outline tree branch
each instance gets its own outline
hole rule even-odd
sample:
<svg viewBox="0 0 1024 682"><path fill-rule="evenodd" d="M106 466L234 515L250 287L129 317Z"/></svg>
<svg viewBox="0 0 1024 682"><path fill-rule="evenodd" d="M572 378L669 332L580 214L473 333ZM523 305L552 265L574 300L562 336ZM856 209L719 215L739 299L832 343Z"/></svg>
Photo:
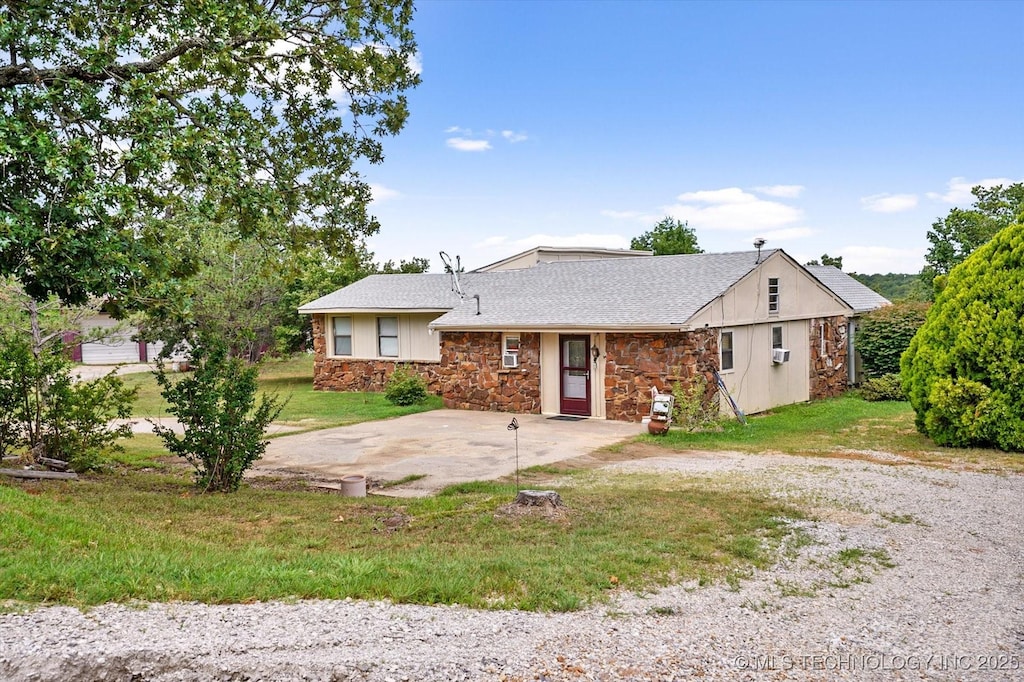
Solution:
<svg viewBox="0 0 1024 682"><path fill-rule="evenodd" d="M161 70L174 60L194 50L211 48L216 42L198 38L188 38L172 48L149 60L109 66L100 71L92 71L80 65L71 65L53 68L35 69L28 63L16 64L0 67L0 89L7 89L22 85L42 84L49 85L60 81L73 80L88 83L100 83L112 80L127 80L137 75L151 74ZM255 35L235 36L227 41L224 46L232 49L261 39Z"/></svg>

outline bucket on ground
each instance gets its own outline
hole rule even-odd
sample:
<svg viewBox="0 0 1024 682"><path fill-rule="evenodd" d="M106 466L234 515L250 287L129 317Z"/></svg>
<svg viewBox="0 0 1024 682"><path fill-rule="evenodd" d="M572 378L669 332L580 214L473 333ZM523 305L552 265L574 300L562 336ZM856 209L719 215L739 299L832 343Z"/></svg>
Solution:
<svg viewBox="0 0 1024 682"><path fill-rule="evenodd" d="M357 474L345 475L341 480L341 495L348 497L366 497L366 479L365 475Z"/></svg>

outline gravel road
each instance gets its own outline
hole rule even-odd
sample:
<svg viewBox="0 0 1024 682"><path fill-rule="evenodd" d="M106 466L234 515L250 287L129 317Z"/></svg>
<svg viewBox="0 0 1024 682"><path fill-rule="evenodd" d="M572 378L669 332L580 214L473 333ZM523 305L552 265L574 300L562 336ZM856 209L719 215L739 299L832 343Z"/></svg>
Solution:
<svg viewBox="0 0 1024 682"><path fill-rule="evenodd" d="M613 602L570 614L477 611L455 606L426 607L352 601L321 601L243 605L157 604L140 607L109 605L86 611L57 607L0 615L0 680L680 680L1024 680L1024 541L1020 524L1024 501L1024 476L957 471L906 464L893 457L890 463L717 453L639 460L612 466L625 471L653 470L705 481L710 486L752 486L809 508L813 521L801 521L775 567L720 586L678 585L650 595L619 594Z"/></svg>

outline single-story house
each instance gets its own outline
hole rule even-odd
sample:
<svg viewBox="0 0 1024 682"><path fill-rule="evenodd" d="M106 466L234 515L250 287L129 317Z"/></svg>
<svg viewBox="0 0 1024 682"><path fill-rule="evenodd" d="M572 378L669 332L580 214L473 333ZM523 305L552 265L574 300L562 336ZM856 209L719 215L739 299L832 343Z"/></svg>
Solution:
<svg viewBox="0 0 1024 682"><path fill-rule="evenodd" d="M849 321L857 312L845 299L782 250L667 256L637 255L568 260L523 259L523 265L512 269L484 268L469 273L372 275L299 308L312 316L315 360L314 387L320 390L381 390L397 365L420 374L447 407L639 421L650 409L651 389L664 390L702 374L709 382L709 398L714 396L716 370L740 408L751 414L780 405L839 395L848 385Z"/></svg>

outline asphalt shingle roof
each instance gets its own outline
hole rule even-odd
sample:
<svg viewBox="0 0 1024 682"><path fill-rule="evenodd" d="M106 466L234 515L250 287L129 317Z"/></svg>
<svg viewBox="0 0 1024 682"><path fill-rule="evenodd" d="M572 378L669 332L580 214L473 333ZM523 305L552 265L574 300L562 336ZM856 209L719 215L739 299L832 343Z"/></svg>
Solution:
<svg viewBox="0 0 1024 682"><path fill-rule="evenodd" d="M431 310L448 310L458 304L460 298L451 291L451 279L448 274L412 274L372 275L299 307L299 311L305 313L338 310L412 309Z"/></svg>
<svg viewBox="0 0 1024 682"><path fill-rule="evenodd" d="M759 254L755 251L716 254L700 254L544 263L528 269L463 274L461 278L464 300L451 291L451 277L442 274L374 275L301 307L300 312L371 309L449 309L432 326L449 329L531 327L564 327L673 326L685 324L693 315L755 268ZM762 261L775 253L771 250L761 253ZM474 295L479 295L479 316Z"/></svg>
<svg viewBox="0 0 1024 682"><path fill-rule="evenodd" d="M809 272L844 301L859 314L890 304L889 300L834 266L805 266Z"/></svg>

